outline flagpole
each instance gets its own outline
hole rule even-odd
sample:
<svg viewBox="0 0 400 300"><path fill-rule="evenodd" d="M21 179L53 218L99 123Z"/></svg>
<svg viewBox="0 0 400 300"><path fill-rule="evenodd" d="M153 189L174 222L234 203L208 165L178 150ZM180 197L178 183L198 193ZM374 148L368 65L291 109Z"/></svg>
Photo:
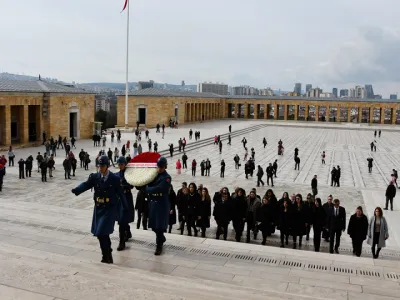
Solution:
<svg viewBox="0 0 400 300"><path fill-rule="evenodd" d="M128 128L128 94L129 90L128 75L129 55L129 23L130 25L129 19L129 15L130 11L129 7L130 5L130 1L128 0L127 3L127 33L126 52L126 82L125 101L125 128Z"/></svg>

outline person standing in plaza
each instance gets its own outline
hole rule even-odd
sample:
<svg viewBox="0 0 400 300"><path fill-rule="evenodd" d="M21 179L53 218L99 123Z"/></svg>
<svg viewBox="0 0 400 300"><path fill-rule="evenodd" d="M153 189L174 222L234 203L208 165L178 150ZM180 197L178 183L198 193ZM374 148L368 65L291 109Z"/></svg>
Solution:
<svg viewBox="0 0 400 300"><path fill-rule="evenodd" d="M168 200L168 194L171 184L171 179L170 175L166 172L167 166L167 159L164 157L160 157L157 162L157 168L158 174L155 180L150 184L143 189L150 198L149 209L149 228L152 228L156 235L156 250L154 254L158 256L162 254L163 246L166 240L164 233L168 226L169 221L170 209L170 204Z"/></svg>
<svg viewBox="0 0 400 300"><path fill-rule="evenodd" d="M183 169L187 169L187 163L188 157L184 151L184 153L182 157L182 161L183 167L182 165Z"/></svg>
<svg viewBox="0 0 400 300"><path fill-rule="evenodd" d="M154 153L155 151L157 154L158 150L158 144L156 140L153 145L154 149Z"/></svg>
<svg viewBox="0 0 400 300"><path fill-rule="evenodd" d="M229 129L229 133L231 133L232 126L230 124L228 128Z"/></svg>
<svg viewBox="0 0 400 300"><path fill-rule="evenodd" d="M325 161L326 155L324 150L321 155L322 164L326 165L325 164Z"/></svg>
<svg viewBox="0 0 400 300"><path fill-rule="evenodd" d="M176 163L176 168L178 176L179 175L181 174L182 165L180 159L178 159Z"/></svg>
<svg viewBox="0 0 400 300"><path fill-rule="evenodd" d="M387 222L380 207L376 207L374 214L370 219L369 226L368 224L367 242L371 247L373 258L375 259L379 258L379 254L382 248L386 247L386 241L389 237L389 231Z"/></svg>
<svg viewBox="0 0 400 300"><path fill-rule="evenodd" d="M48 170L49 172L49 176L50 178L53 177L52 172L54 168L55 163L54 158L54 157L55 156L51 155L47 163Z"/></svg>
<svg viewBox="0 0 400 300"><path fill-rule="evenodd" d="M334 166L333 169L331 171L331 186L335 185L333 184L336 183L336 169Z"/></svg>
<svg viewBox="0 0 400 300"><path fill-rule="evenodd" d="M314 197L318 194L318 184L317 175L314 175L313 179L311 181L311 185L312 193Z"/></svg>
<svg viewBox="0 0 400 300"><path fill-rule="evenodd" d="M225 167L226 165L223 159L222 158L221 162L220 177L223 178L224 178Z"/></svg>
<svg viewBox="0 0 400 300"><path fill-rule="evenodd" d="M192 176L196 176L196 173L197 163L195 159L193 159L192 164Z"/></svg>
<svg viewBox="0 0 400 300"><path fill-rule="evenodd" d="M205 176L210 176L211 163L209 159L207 158L205 162Z"/></svg>
<svg viewBox="0 0 400 300"><path fill-rule="evenodd" d="M115 222L118 219L119 205L120 200L126 212L128 208L124 192L120 182L120 178L108 170L109 164L107 156L102 155L98 160L98 163L100 172L90 174L88 180L82 183L71 191L77 196L90 189L94 188L94 198L95 202L92 223L91 233L98 238L102 254L102 263L112 264L113 262L110 234L113 234Z"/></svg>
<svg viewBox="0 0 400 300"><path fill-rule="evenodd" d="M261 166L259 165L258 164L257 175L256 173L257 179L257 187L261 186L260 185L260 182L264 187L264 183L262 179L262 178L264 174L264 172Z"/></svg>
<svg viewBox="0 0 400 300"><path fill-rule="evenodd" d="M68 156L67 155L63 162L63 165L65 173L65 177L66 181L68 179L72 179L70 178L71 172L71 166L72 168L70 157Z"/></svg>
<svg viewBox="0 0 400 300"><path fill-rule="evenodd" d="M267 141L265 137L264 137L262 142L264 146L264 150L267 144Z"/></svg>
<svg viewBox="0 0 400 300"><path fill-rule="evenodd" d="M47 174L48 164L47 162L43 157L40 163L39 167L41 171L41 178L42 182L47 182Z"/></svg>
<svg viewBox="0 0 400 300"><path fill-rule="evenodd" d="M120 157L117 162L119 171L116 175L118 175L120 179L120 184L123 190L126 200L126 206L120 199L119 206L119 221L118 219L119 227L119 243L117 251L121 251L125 249L125 242L129 240L132 236L129 224L134 221L134 208L132 190L133 186L132 186L126 181L125 174L126 169L127 161L124 157Z"/></svg>
<svg viewBox="0 0 400 300"><path fill-rule="evenodd" d="M355 213L351 216L349 221L347 233L348 233L352 240L353 250L353 254L360 258L362 251L362 242L366 239L368 231L368 221L367 217L363 213L362 206L358 206Z"/></svg>
<svg viewBox="0 0 400 300"><path fill-rule="evenodd" d="M381 136L381 130L379 130L379 139Z"/></svg>
<svg viewBox="0 0 400 300"><path fill-rule="evenodd" d="M236 154L234 158L235 165L235 169L239 169L240 163L239 165L240 160L239 156Z"/></svg>
<svg viewBox="0 0 400 300"><path fill-rule="evenodd" d="M340 187L340 181L341 173L341 169L339 165L337 165L336 171L335 182L335 186Z"/></svg>
<svg viewBox="0 0 400 300"><path fill-rule="evenodd" d="M25 169L25 160L24 162L23 158L20 158L19 162L18 160L19 174L19 179L25 179L25 173L24 175Z"/></svg>
<svg viewBox="0 0 400 300"><path fill-rule="evenodd" d="M222 154L222 149L223 145L221 139L219 142L219 153Z"/></svg>
<svg viewBox="0 0 400 300"><path fill-rule="evenodd" d="M31 155L29 155L27 159L26 158L25 163L26 167L25 165L26 178L31 177L32 170L33 166L33 156Z"/></svg>
<svg viewBox="0 0 400 300"><path fill-rule="evenodd" d="M297 155L295 158L295 171L296 169L299 170L300 168L300 159Z"/></svg>
<svg viewBox="0 0 400 300"><path fill-rule="evenodd" d="M276 158L273 164L274 177L277 178L276 173L277 175L277 169L278 167L277 160Z"/></svg>
<svg viewBox="0 0 400 300"><path fill-rule="evenodd" d="M330 211L328 217L328 222L330 238L330 251L331 255L335 249L335 253L339 254L340 239L342 232L344 232L346 228L346 212L344 208L340 206L340 202L338 198L333 201L334 206Z"/></svg>
<svg viewBox="0 0 400 300"><path fill-rule="evenodd" d="M271 179L271 186L273 187L274 185L273 180L273 176L274 172L273 167L271 163L268 164L270 165L266 168L267 180L267 184L268 186Z"/></svg>
<svg viewBox="0 0 400 300"><path fill-rule="evenodd" d="M372 157L368 157L370 158L367 158L368 163L368 167L369 173L372 173L373 162L373 158Z"/></svg>
<svg viewBox="0 0 400 300"><path fill-rule="evenodd" d="M316 197L315 201L311 214L311 222L313 230L314 235L313 240L314 248L315 252L320 252L321 234L326 223L326 214L324 209L322 206L321 199Z"/></svg>
<svg viewBox="0 0 400 300"><path fill-rule="evenodd" d="M393 183L392 181L391 181L388 186L385 194L386 198L386 204L384 210L388 210L389 203L390 203L391 209L392 212L393 210L393 200L396 195L396 188Z"/></svg>
<svg viewBox="0 0 400 300"><path fill-rule="evenodd" d="M9 168L11 165L14 166L15 153L12 146L9 146L9 149L7 153L9 160Z"/></svg>

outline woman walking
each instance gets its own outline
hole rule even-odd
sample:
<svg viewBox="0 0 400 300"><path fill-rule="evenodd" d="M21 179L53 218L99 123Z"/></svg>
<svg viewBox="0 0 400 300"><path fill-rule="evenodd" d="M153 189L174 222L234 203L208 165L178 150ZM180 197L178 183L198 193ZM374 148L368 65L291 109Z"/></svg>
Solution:
<svg viewBox="0 0 400 300"><path fill-rule="evenodd" d="M326 221L326 214L324 208L322 207L322 203L320 198L316 198L314 207L312 209L312 214L311 219L314 236L313 239L315 253L320 251L321 235L324 225L325 227Z"/></svg>
<svg viewBox="0 0 400 300"><path fill-rule="evenodd" d="M371 217L368 228L368 237L367 242L372 248L372 252L374 260L375 259L379 258L379 254L382 248L386 247L386 241L389 237L389 232L387 222L383 215L382 209L379 207L377 207L374 212L374 216ZM376 249L377 246L377 251Z"/></svg>
<svg viewBox="0 0 400 300"><path fill-rule="evenodd" d="M289 200L284 200L283 204L280 209L278 228L280 231L280 237L281 243L280 247L282 248L286 247L284 245L284 240L286 245L288 245L288 238L291 230L292 224L292 216Z"/></svg>
<svg viewBox="0 0 400 300"><path fill-rule="evenodd" d="M359 257L361 256L362 248L362 244L363 242L366 238L368 231L368 221L367 217L363 214L362 206L358 206L356 210L355 214L351 215L349 223L348 228L347 234L348 233L352 240L353 250L353 254Z"/></svg>
<svg viewBox="0 0 400 300"><path fill-rule="evenodd" d="M211 199L207 188L203 188L201 194L201 200L199 204L199 215L198 219L196 223L196 226L201 228L201 237L205 238L206 236L206 229L210 227L211 211Z"/></svg>
<svg viewBox="0 0 400 300"><path fill-rule="evenodd" d="M180 159L178 159L176 163L177 174L180 175L181 173L182 165Z"/></svg>

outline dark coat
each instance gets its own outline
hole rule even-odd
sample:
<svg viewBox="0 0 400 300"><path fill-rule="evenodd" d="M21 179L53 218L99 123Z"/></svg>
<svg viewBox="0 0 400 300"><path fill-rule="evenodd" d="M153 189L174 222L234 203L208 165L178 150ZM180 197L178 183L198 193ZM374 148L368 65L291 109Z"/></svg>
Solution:
<svg viewBox="0 0 400 300"><path fill-rule="evenodd" d="M91 231L94 236L99 236L112 234L114 230L114 224L118 217L119 209L118 211L120 200L127 209L126 199L122 188L120 184L120 178L116 175L110 172L109 173L107 180L102 183L101 173L94 173L90 175L87 181L80 184L80 185L71 191L77 195L78 195L90 189L94 188L94 196L95 202L93 214ZM96 201L97 198L102 199L102 204Z"/></svg>
<svg viewBox="0 0 400 300"><path fill-rule="evenodd" d="M327 217L326 218L326 213L323 207L319 206L319 207L314 206L312 210L311 217L311 223L313 226L314 230L318 229L321 230L326 225L326 221Z"/></svg>
<svg viewBox="0 0 400 300"><path fill-rule="evenodd" d="M391 184L389 185L388 185L385 195L386 197L390 198L394 198L396 195L396 189L395 185Z"/></svg>
<svg viewBox="0 0 400 300"><path fill-rule="evenodd" d="M25 166L25 161L24 160L20 160L18 161L19 169L20 170L24 170Z"/></svg>
<svg viewBox="0 0 400 300"><path fill-rule="evenodd" d="M308 214L308 210L307 206L303 203L299 206L300 205L297 205L291 209L294 209L292 210L293 216L292 214L293 221L292 225L293 225L291 232L293 236L298 236L305 235L306 231L306 226Z"/></svg>
<svg viewBox="0 0 400 300"><path fill-rule="evenodd" d="M344 208L340 206L339 207L339 212L338 216L335 216L334 214L335 210L333 206L332 207L329 211L328 218L328 225L329 230L345 230L346 228L346 212Z"/></svg>
<svg viewBox="0 0 400 300"><path fill-rule="evenodd" d="M33 164L33 158L34 157L30 156L25 160L26 169L28 170L32 170Z"/></svg>
<svg viewBox="0 0 400 300"><path fill-rule="evenodd" d="M183 209L182 214L185 216L193 216L197 218L199 215L199 209L201 198L200 194L196 191L196 192L192 194L188 193L187 197L184 197L184 202L182 206Z"/></svg>
<svg viewBox="0 0 400 300"><path fill-rule="evenodd" d="M120 184L124 192L127 204L128 210L124 212L124 206L122 205L122 201L119 202L119 224L123 224L132 223L134 220L134 208L132 190L133 186L129 184L126 180L125 175L125 170L121 171L120 171L116 174L119 176L120 180Z"/></svg>
<svg viewBox="0 0 400 300"><path fill-rule="evenodd" d="M366 239L367 238L368 228L368 221L367 217L363 214L359 217L358 218L356 214L353 214L350 218L350 219L347 232L351 238L355 240L362 241Z"/></svg>
<svg viewBox="0 0 400 300"><path fill-rule="evenodd" d="M198 221L197 219L196 226L198 227L202 227L209 228L210 226L210 221L209 217L211 216L211 201L209 200L200 200L199 205L199 210L198 208L199 213L197 214L201 217Z"/></svg>
<svg viewBox="0 0 400 300"><path fill-rule="evenodd" d="M171 177L167 172L163 172L157 176L155 180L144 189L149 196L150 201L149 206L149 223L148 227L154 229L167 229L169 221L170 203L169 204L168 194L171 184Z"/></svg>
<svg viewBox="0 0 400 300"><path fill-rule="evenodd" d="M216 219L217 224L227 224L231 221L232 207L232 201L230 197L229 196L228 200L224 201L221 199L215 203L214 208L213 214L215 221Z"/></svg>
<svg viewBox="0 0 400 300"><path fill-rule="evenodd" d="M143 190L139 190L137 194L137 196L135 206L135 210L139 211L138 212L138 214L143 214L141 213L148 215L149 209L149 205L148 198L146 194Z"/></svg>
<svg viewBox="0 0 400 300"><path fill-rule="evenodd" d="M169 225L173 225L176 224L177 218L176 208L177 198L175 191L171 188L168 195L170 203L170 208L169 221ZM172 210L172 215L171 213Z"/></svg>
<svg viewBox="0 0 400 300"><path fill-rule="evenodd" d="M293 216L291 207L287 207L287 208L286 212L284 206L281 206L279 214L278 229L282 231L286 234L289 234L292 228L292 220L293 222L292 216Z"/></svg>
<svg viewBox="0 0 400 300"><path fill-rule="evenodd" d="M272 233L274 226L274 224L276 217L274 214L274 209L271 205L270 203L266 204L262 204L258 209L256 214L257 220L257 222L261 222L261 223L258 228L263 232L270 233Z"/></svg>
<svg viewBox="0 0 400 300"><path fill-rule="evenodd" d="M246 219L247 213L247 200L245 196L243 194L242 196L238 197L240 196L233 197L231 200L232 212L232 220L243 221L243 219Z"/></svg>

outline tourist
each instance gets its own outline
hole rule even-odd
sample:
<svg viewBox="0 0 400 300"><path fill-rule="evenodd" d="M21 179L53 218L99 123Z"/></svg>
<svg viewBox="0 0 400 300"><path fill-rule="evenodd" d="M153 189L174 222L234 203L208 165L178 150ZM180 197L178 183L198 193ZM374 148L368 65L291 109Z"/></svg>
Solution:
<svg viewBox="0 0 400 300"><path fill-rule="evenodd" d="M273 164L274 177L277 178L276 173L277 175L278 163L277 165L277 160L276 158Z"/></svg>
<svg viewBox="0 0 400 300"><path fill-rule="evenodd" d="M47 175L48 163L42 156L42 159L41 159L39 167L41 171L41 176L42 182L47 182Z"/></svg>
<svg viewBox="0 0 400 300"><path fill-rule="evenodd" d="M155 151L157 154L158 150L158 144L156 140L153 145L154 149L154 153Z"/></svg>
<svg viewBox="0 0 400 300"><path fill-rule="evenodd" d="M223 145L221 139L219 142L219 153L222 154L222 149Z"/></svg>
<svg viewBox="0 0 400 300"><path fill-rule="evenodd" d="M256 176L257 176L257 187L261 186L260 185L260 182L264 187L264 183L262 179L262 178L264 174L264 172L261 166L259 165L258 164Z"/></svg>
<svg viewBox="0 0 400 300"><path fill-rule="evenodd" d="M200 164L201 172L201 176L204 176L205 172L205 160L202 160Z"/></svg>
<svg viewBox="0 0 400 300"><path fill-rule="evenodd" d="M181 230L182 226L183 215L183 211L182 204L185 202L183 198L184 198L184 190L187 189L187 183L185 182L183 182L180 189L179 189L177 193L176 204L178 211L178 216L179 226L178 230Z"/></svg>
<svg viewBox="0 0 400 300"><path fill-rule="evenodd" d="M307 209L302 199L302 195L297 193L296 198L296 204L292 209L292 219L293 217L292 224L292 229L291 233L293 237L293 249L296 249L297 245L297 240L299 244L299 248L303 247L302 246L302 241L303 235L307 234L306 233L307 217Z"/></svg>
<svg viewBox="0 0 400 300"><path fill-rule="evenodd" d="M181 173L182 165L180 159L178 159L176 163L177 174L180 175Z"/></svg>
<svg viewBox="0 0 400 300"><path fill-rule="evenodd" d="M353 254L360 258L362 251L362 242L366 239L368 231L368 221L367 217L363 213L362 206L358 206L354 214L350 217L350 221L349 221L347 233L348 233L352 240L353 250Z"/></svg>
<svg viewBox="0 0 400 300"><path fill-rule="evenodd" d="M267 179L267 185L269 185L271 179L271 184L272 188L274 186L273 179L274 169L273 171L273 166L270 162L269 165L266 169Z"/></svg>
<svg viewBox="0 0 400 300"><path fill-rule="evenodd" d="M15 153L12 146L9 146L9 149L7 153L9 160L9 168L11 165L14 166L14 163Z"/></svg>
<svg viewBox="0 0 400 300"><path fill-rule="evenodd" d="M188 157L184 151L183 157L182 155L182 159L183 169L187 169L187 163Z"/></svg>
<svg viewBox="0 0 400 300"><path fill-rule="evenodd" d="M220 177L223 178L224 178L225 168L226 165L223 159L222 158L221 162Z"/></svg>
<svg viewBox="0 0 400 300"><path fill-rule="evenodd" d="M84 149L80 149L82 150L80 151L78 157L79 155L80 163L80 167L82 168L84 165L85 153Z"/></svg>
<svg viewBox="0 0 400 300"><path fill-rule="evenodd" d="M5 167L4 165L0 163L0 192L2 191L3 185L3 179L5 175Z"/></svg>
<svg viewBox="0 0 400 300"><path fill-rule="evenodd" d="M38 172L40 172L40 168L41 170L40 166L42 162L44 159L42 155L41 155L39 151L38 154L36 157L38 169Z"/></svg>
<svg viewBox="0 0 400 300"><path fill-rule="evenodd" d="M142 154L143 150L142 151L142 146L139 142L137 150L138 151L138 155Z"/></svg>
<svg viewBox="0 0 400 300"><path fill-rule="evenodd" d="M47 163L47 165L49 173L49 177L51 178L53 177L52 172L54 168L55 163L54 158L54 157L55 156L51 155Z"/></svg>
<svg viewBox="0 0 400 300"><path fill-rule="evenodd" d="M336 173L337 175L336 167L333 167L331 173L331 186L333 186L335 184L336 187L336 175L337 177Z"/></svg>
<svg viewBox="0 0 400 300"><path fill-rule="evenodd" d="M267 197L268 196L264 196L260 207L257 212L257 221L261 224L257 227L261 230L262 234L262 245L266 245L266 241L268 236L270 235L273 225L273 218L274 220L273 210L269 201Z"/></svg>
<svg viewBox="0 0 400 300"><path fill-rule="evenodd" d="M172 143L168 144L169 148L169 152L171 157L173 157L174 147Z"/></svg>
<svg viewBox="0 0 400 300"><path fill-rule="evenodd" d="M238 155L236 154L234 158L235 165L235 169L239 169L240 165L240 159Z"/></svg>
<svg viewBox="0 0 400 300"><path fill-rule="evenodd" d="M113 159L113 152L110 147L109 150L107 152L107 156L110 162L112 163L113 167L115 167L115 165Z"/></svg>
<svg viewBox="0 0 400 300"><path fill-rule="evenodd" d="M372 157L368 157L370 158L367 158L368 164L368 169L369 173L372 173L373 162L373 158Z"/></svg>
<svg viewBox="0 0 400 300"><path fill-rule="evenodd" d="M20 158L19 162L18 160L19 172L19 179L25 179L25 162L23 158Z"/></svg>
<svg viewBox="0 0 400 300"><path fill-rule="evenodd" d="M327 202L323 204L323 208L325 212L326 218L326 223L323 229L323 233L322 236L326 242L329 242L329 230L328 217L330 214L330 212L333 207L333 196L331 195L330 194L327 198Z"/></svg>
<svg viewBox="0 0 400 300"><path fill-rule="evenodd" d="M264 149L266 147L267 143L267 141L265 137L264 137L262 142L264 146Z"/></svg>
<svg viewBox="0 0 400 300"><path fill-rule="evenodd" d="M386 190L385 197L386 195L386 204L384 210L388 210L388 207L390 201L391 211L393 211L393 200L396 195L396 188L393 183L392 181L391 181L388 186Z"/></svg>
<svg viewBox="0 0 400 300"><path fill-rule="evenodd" d="M325 164L325 161L326 155L324 150L321 155L322 164Z"/></svg>
<svg viewBox="0 0 400 300"><path fill-rule="evenodd" d="M63 161L63 165L65 173L65 177L66 181L67 179L71 179L70 177L71 169L72 165L71 167L71 161L69 156L66 156L65 160Z"/></svg>
<svg viewBox="0 0 400 300"><path fill-rule="evenodd" d="M339 254L340 238L342 233L346 228L346 212L344 208L340 206L340 202L338 198L333 201L334 206L331 209L328 215L328 222L330 238L330 253L332 254L335 248L335 253Z"/></svg>
<svg viewBox="0 0 400 300"><path fill-rule="evenodd" d="M280 240L281 242L280 247L283 248L287 245L288 245L288 239L292 229L292 219L293 221L292 214L291 205L290 205L288 200L284 200L283 205L282 207L281 205L278 221L278 228L280 231Z"/></svg>
<svg viewBox="0 0 400 300"><path fill-rule="evenodd" d="M340 181L341 173L341 169L339 165L338 165L336 169L335 184L335 186L340 187Z"/></svg>
<svg viewBox="0 0 400 300"><path fill-rule="evenodd" d="M25 163L26 167L25 165L26 178L31 177L31 175L33 167L33 160L34 160L32 155L29 155L27 159L26 158Z"/></svg>
<svg viewBox="0 0 400 300"><path fill-rule="evenodd" d="M205 176L210 176L211 163L208 157L205 162Z"/></svg>
<svg viewBox="0 0 400 300"><path fill-rule="evenodd" d="M138 150L138 144L136 139L133 144L133 155L134 157L137 156ZM122 149L121 152L122 156L126 156L123 154L122 153ZM125 149L124 147L123 145L123 149Z"/></svg>
<svg viewBox="0 0 400 300"><path fill-rule="evenodd" d="M297 155L295 158L295 171L296 169L299 170L300 168L300 159Z"/></svg>
<svg viewBox="0 0 400 300"><path fill-rule="evenodd" d="M318 194L318 184L317 175L314 175L313 179L311 181L311 185L312 193L314 197Z"/></svg>
<svg viewBox="0 0 400 300"><path fill-rule="evenodd" d="M193 159L192 164L192 176L196 176L196 171L197 163L195 159Z"/></svg>
<svg viewBox="0 0 400 300"><path fill-rule="evenodd" d="M389 237L389 231L387 222L380 207L377 207L374 212L374 215L370 219L368 229L368 237L367 242L371 247L373 258L375 259L379 258L379 254L382 248L386 247L386 241Z"/></svg>

